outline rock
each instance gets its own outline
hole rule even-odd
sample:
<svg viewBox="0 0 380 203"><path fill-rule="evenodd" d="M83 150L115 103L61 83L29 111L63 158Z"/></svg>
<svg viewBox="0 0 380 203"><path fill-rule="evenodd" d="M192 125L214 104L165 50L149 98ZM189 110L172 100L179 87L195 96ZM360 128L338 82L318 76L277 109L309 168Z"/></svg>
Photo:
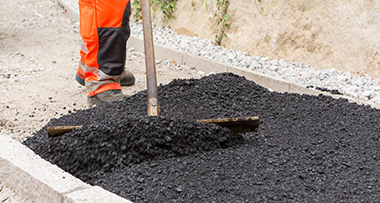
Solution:
<svg viewBox="0 0 380 203"><path fill-rule="evenodd" d="M259 62L255 60L256 61L252 61L252 63L251 63L249 68L253 70L254 70L261 67L261 64L257 63Z"/></svg>
<svg viewBox="0 0 380 203"><path fill-rule="evenodd" d="M376 96L372 97L369 101L377 104L380 104L380 95L379 97L376 93Z"/></svg>
<svg viewBox="0 0 380 203"><path fill-rule="evenodd" d="M279 70L279 68L280 67L276 66L273 65L269 67L269 70L276 72L280 71Z"/></svg>

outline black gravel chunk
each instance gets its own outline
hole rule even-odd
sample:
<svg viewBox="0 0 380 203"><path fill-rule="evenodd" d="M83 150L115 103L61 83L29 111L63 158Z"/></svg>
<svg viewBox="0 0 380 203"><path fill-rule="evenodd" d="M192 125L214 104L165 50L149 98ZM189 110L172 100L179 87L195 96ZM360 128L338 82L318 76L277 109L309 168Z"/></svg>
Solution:
<svg viewBox="0 0 380 203"><path fill-rule="evenodd" d="M330 89L322 87L307 86L307 88L314 88L321 91L326 92L328 92L332 94L338 95L342 95L344 94L339 91L340 90L334 89Z"/></svg>
<svg viewBox="0 0 380 203"><path fill-rule="evenodd" d="M44 158L56 164L90 184L95 184L135 202L377 202L380 198L380 110L323 95L315 96L271 92L244 78L228 73L212 75L198 80L176 80L167 85L159 87L159 99L161 107L161 117L146 117L146 91L135 94L111 106L99 107L73 113L50 121L47 126L60 125L84 125L83 128L56 138L47 138L46 127L37 132L35 136L27 139L24 143ZM235 117L242 116L260 116L259 132L238 135L218 126L200 124L195 121L202 118Z"/></svg>

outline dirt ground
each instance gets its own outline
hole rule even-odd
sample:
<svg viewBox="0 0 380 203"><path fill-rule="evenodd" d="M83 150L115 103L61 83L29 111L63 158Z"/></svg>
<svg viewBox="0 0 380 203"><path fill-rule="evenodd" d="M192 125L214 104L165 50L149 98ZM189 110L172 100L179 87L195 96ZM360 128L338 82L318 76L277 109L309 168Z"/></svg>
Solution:
<svg viewBox="0 0 380 203"><path fill-rule="evenodd" d="M0 133L10 136L20 141L31 135L42 127L51 119L83 109L87 108L85 88L78 84L74 78L78 64L80 43L79 24L66 17L63 9L59 7L55 1L49 0L40 1L36 0L0 0L0 83L1 87L0 94ZM168 61L161 61L157 59L157 76L158 84L165 84L176 78L184 78L201 77L197 70L184 66L178 66ZM145 64L144 54L128 49L126 67L135 74L136 82L135 86L122 88L125 94L130 95L146 88L145 81Z"/></svg>

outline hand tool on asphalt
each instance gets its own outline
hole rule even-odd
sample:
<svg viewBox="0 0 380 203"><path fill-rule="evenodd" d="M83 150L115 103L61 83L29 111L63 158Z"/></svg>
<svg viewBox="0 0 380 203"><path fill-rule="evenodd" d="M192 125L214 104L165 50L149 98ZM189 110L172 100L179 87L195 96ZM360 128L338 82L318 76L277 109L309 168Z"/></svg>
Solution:
<svg viewBox="0 0 380 203"><path fill-rule="evenodd" d="M259 121L259 117L244 117L240 118L227 118L209 119L197 120L198 122L208 124L212 123L220 125L220 126L228 128L235 132L239 133L254 132L258 131ZM84 126L56 126L54 127L47 127L48 135L48 136L52 137L61 135L65 133L70 132L76 129L83 127Z"/></svg>
<svg viewBox="0 0 380 203"><path fill-rule="evenodd" d="M146 71L147 93L147 97L148 99L147 104L148 116L159 116L159 106L157 88L156 68L154 52L154 45L153 40L152 25L150 11L150 7L149 0L141 0L141 7L143 27L144 42L145 58Z"/></svg>
<svg viewBox="0 0 380 203"><path fill-rule="evenodd" d="M143 29L144 39L145 61L146 69L147 91L147 99L148 97L147 106L148 116L159 116L159 105L157 89L156 65L155 63L154 48L151 18L149 0L141 0L142 15ZM238 133L253 132L258 130L259 122L259 117L244 117L242 118L228 118L206 119L197 120L198 122L203 123L213 123L230 129ZM48 127L47 130L49 136L58 136L64 133L69 132L75 129L81 128L83 126L58 126L54 127Z"/></svg>
<svg viewBox="0 0 380 203"><path fill-rule="evenodd" d="M141 0L142 16L144 39L144 48L145 52L146 72L147 84L148 106L148 116L159 116L159 106L157 90L157 85L156 72L154 50L152 27L149 0ZM257 131L259 123L259 117L247 117L243 118L228 118L210 119L206 119L198 120L198 122L205 123L214 123L231 129L236 132L244 132Z"/></svg>

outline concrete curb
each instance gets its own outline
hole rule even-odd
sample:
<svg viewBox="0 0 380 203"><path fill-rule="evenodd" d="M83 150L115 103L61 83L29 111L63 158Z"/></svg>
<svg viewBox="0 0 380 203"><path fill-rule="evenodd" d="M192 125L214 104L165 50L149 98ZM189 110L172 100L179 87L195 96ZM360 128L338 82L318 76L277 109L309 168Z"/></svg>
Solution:
<svg viewBox="0 0 380 203"><path fill-rule="evenodd" d="M0 183L17 195L17 199L22 199L23 202L51 202L74 203L78 202L85 203L98 203L111 202L130 203L130 201L120 197L97 186L92 186L81 181L70 174L64 171L57 166L49 163L38 156L28 148L19 142L7 136L0 135Z"/></svg>

